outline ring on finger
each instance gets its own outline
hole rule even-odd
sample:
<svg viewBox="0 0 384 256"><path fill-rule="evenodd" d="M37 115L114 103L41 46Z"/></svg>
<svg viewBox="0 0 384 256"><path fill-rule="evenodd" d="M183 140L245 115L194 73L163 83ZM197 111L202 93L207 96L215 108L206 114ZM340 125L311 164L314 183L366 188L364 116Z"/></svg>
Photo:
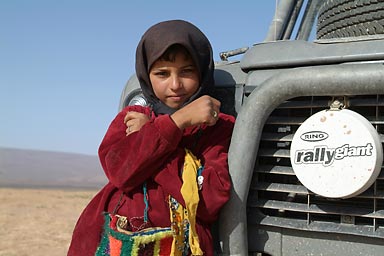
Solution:
<svg viewBox="0 0 384 256"><path fill-rule="evenodd" d="M132 126L128 126L128 132L132 131L131 130L130 127Z"/></svg>
<svg viewBox="0 0 384 256"><path fill-rule="evenodd" d="M218 114L217 111L214 110L212 113L212 116L215 118L217 118Z"/></svg>

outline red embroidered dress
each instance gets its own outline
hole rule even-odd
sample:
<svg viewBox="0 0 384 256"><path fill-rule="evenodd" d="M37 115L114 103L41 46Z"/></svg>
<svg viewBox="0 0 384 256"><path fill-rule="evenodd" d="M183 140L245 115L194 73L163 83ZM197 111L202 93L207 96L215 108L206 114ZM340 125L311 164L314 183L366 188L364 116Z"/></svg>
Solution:
<svg viewBox="0 0 384 256"><path fill-rule="evenodd" d="M169 115L161 115L157 117L150 113L150 109L138 106L131 106L120 112L112 122L99 148L99 155L102 166L109 180L108 184L95 196L82 213L76 225L68 253L69 256L77 255L81 256L94 255L102 233L104 211L112 212L118 201L122 191L126 192L117 213L129 218L132 229L143 228L143 217L145 205L143 195L142 185L146 180L149 206L148 217L151 226L164 227L170 227L170 214L168 200L169 195L185 206L180 190L182 183L180 176L185 154L185 148L191 149L196 156L201 159L204 169L202 173L204 180L200 194L200 199L197 211L196 226L201 248L206 255L213 255L212 237L210 232L211 224L217 219L219 210L228 201L231 183L228 172L227 154L234 122L234 117L220 113L219 118L215 126L201 126L201 136L195 136L199 129L198 127L188 128L183 132L174 124ZM151 121L145 124L139 131L126 136L125 134L126 126L123 120L127 111L137 111L151 116Z"/></svg>

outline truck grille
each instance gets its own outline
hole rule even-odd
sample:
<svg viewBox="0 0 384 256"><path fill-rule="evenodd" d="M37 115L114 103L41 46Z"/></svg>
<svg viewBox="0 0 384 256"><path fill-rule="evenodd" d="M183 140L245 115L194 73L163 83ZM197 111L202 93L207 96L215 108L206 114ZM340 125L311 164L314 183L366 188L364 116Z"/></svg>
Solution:
<svg viewBox="0 0 384 256"><path fill-rule="evenodd" d="M253 224L323 232L328 232L384 238L384 172L382 167L380 175L372 186L366 191L358 196L347 199L332 199L319 196L307 190L299 181L293 171L290 161L290 146L294 133L303 122L314 113L328 108L333 99L330 95L319 97L302 97L294 98L282 104L272 112L264 126L248 199L248 212L249 216L248 221ZM380 135L382 144L384 140L384 95L365 95L348 97L348 109L355 111L366 117L376 129Z"/></svg>

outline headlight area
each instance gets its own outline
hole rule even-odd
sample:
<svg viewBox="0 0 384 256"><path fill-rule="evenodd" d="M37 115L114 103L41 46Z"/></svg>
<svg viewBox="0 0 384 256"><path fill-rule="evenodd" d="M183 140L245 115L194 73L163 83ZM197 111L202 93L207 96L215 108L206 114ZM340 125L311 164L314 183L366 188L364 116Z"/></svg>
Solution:
<svg viewBox="0 0 384 256"><path fill-rule="evenodd" d="M126 106L138 105L143 106L147 106L148 104L147 100L141 92L137 94L130 98L127 105Z"/></svg>
<svg viewBox="0 0 384 256"><path fill-rule="evenodd" d="M127 106L131 106L135 105L146 106L148 105L148 101L147 100L143 94L141 89L136 89L132 91L129 94L125 96L123 94L123 98L122 105L120 105L120 110L126 107Z"/></svg>

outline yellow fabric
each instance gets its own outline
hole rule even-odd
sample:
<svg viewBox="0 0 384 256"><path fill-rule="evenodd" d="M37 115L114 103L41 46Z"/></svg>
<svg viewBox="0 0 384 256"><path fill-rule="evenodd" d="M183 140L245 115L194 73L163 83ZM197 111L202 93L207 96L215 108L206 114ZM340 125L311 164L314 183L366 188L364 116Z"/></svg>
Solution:
<svg viewBox="0 0 384 256"><path fill-rule="evenodd" d="M185 223L183 222L186 218L184 214L185 213L184 208L182 205L178 205L177 209L172 208L172 204L170 208L171 210L171 227L174 233L172 245L171 250L171 254L169 255L176 256L181 256L183 255L184 247L184 239Z"/></svg>
<svg viewBox="0 0 384 256"><path fill-rule="evenodd" d="M184 236L186 224L189 223L189 235L188 240L192 255L204 255L200 247L198 237L195 226L196 222L196 213L199 201L199 197L197 181L197 172L202 163L186 148L186 153L182 176L183 184L181 188L181 193L186 205L185 209L180 203L177 207L172 206L172 201L170 206L171 212L171 221L172 229L174 232L174 237L171 251L171 255L176 256L182 256L184 245Z"/></svg>
<svg viewBox="0 0 384 256"><path fill-rule="evenodd" d="M184 167L182 175L183 184L181 188L181 193L185 202L186 206L187 213L187 217L190 226L189 231L189 244L191 249L192 255L204 255L200 248L199 241L195 226L196 222L196 213L199 201L199 196L197 183L196 179L198 170L201 165L200 161L187 149L185 149L186 153L184 164Z"/></svg>

